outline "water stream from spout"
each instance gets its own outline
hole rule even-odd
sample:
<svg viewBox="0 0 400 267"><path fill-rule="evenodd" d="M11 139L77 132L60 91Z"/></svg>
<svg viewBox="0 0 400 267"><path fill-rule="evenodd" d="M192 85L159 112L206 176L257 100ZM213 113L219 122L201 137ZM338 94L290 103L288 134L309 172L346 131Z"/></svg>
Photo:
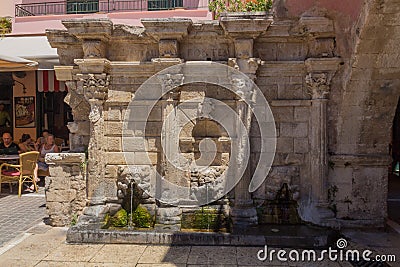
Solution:
<svg viewBox="0 0 400 267"><path fill-rule="evenodd" d="M130 195L130 213L128 225L128 229L132 230L134 225L133 224L133 218L132 220L133 212L133 193L134 195L133 188L133 181L130 181L130 192L131 190Z"/></svg>
<svg viewBox="0 0 400 267"><path fill-rule="evenodd" d="M211 231L210 230L210 214L207 214L207 232ZM208 205L208 183L206 183L206 202Z"/></svg>

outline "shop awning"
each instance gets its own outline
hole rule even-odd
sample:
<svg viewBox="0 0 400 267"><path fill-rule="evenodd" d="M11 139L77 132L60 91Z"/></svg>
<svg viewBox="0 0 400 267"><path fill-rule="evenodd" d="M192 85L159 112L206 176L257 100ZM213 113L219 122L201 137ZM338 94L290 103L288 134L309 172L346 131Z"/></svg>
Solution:
<svg viewBox="0 0 400 267"><path fill-rule="evenodd" d="M56 78L55 71L51 70L39 70L38 72L37 70L37 75L38 91L41 92L60 92L67 91L67 88L64 82L60 81L59 82Z"/></svg>
<svg viewBox="0 0 400 267"><path fill-rule="evenodd" d="M57 49L51 47L48 41L46 36L6 36L1 38L0 39L0 54L11 57L16 57L36 62L38 63L38 69L53 69L54 65L59 65Z"/></svg>
<svg viewBox="0 0 400 267"><path fill-rule="evenodd" d="M0 54L0 72L20 71L24 71L35 70L39 67L37 62L18 57L14 56L4 55Z"/></svg>

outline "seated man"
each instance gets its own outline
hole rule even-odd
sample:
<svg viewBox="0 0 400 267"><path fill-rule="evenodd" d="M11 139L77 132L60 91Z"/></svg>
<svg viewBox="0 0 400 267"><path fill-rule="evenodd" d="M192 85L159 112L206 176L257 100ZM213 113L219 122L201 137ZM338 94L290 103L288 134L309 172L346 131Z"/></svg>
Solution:
<svg viewBox="0 0 400 267"><path fill-rule="evenodd" d="M18 154L21 152L18 145L13 142L11 134L8 132L4 132L2 136L3 141L4 142L0 144L0 154L4 154L9 155Z"/></svg>

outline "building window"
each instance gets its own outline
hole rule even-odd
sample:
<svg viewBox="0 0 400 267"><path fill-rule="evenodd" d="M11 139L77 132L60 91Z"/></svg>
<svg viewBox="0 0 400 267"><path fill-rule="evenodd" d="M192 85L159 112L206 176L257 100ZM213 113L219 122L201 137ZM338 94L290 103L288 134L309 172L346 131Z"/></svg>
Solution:
<svg viewBox="0 0 400 267"><path fill-rule="evenodd" d="M99 11L99 1L97 0L67 0L67 14L71 14L88 13L94 13Z"/></svg>
<svg viewBox="0 0 400 267"><path fill-rule="evenodd" d="M179 7L183 7L183 0L148 0L148 9L149 11L156 10L164 10L171 9Z"/></svg>

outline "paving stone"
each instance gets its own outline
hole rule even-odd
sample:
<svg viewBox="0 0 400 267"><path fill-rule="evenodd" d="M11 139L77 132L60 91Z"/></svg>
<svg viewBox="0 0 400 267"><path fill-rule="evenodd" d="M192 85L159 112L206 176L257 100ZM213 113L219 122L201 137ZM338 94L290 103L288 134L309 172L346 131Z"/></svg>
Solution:
<svg viewBox="0 0 400 267"><path fill-rule="evenodd" d="M41 261L38 265L35 266L40 267L77 267L96 266L107 266L105 265L99 264L97 263L93 265L87 262L73 262L47 261L43 260L45 261ZM108 265L111 266L113 265Z"/></svg>
<svg viewBox="0 0 400 267"><path fill-rule="evenodd" d="M211 246L193 246L191 250L189 255L188 264L220 264L233 265L237 265L236 254L236 247L228 247L218 246L218 248Z"/></svg>
<svg viewBox="0 0 400 267"><path fill-rule="evenodd" d="M267 265L267 262L259 260L257 257L257 254L260 249L263 249L263 247L237 247L237 253L236 258L237 256L237 262L239 266L250 266L248 265L255 266L263 266ZM282 266L287 264L282 262L283 263L268 262L268 267L270 263L271 264L274 264Z"/></svg>
<svg viewBox="0 0 400 267"><path fill-rule="evenodd" d="M148 246L140 258L138 263L169 263L178 264L187 263L190 247L178 246L174 247L164 246Z"/></svg>
<svg viewBox="0 0 400 267"><path fill-rule="evenodd" d="M11 195L8 190L2 190L2 194L0 194L0 218L3 218L0 222L0 246L1 246L25 231L41 222L46 215L44 189L39 187L39 193L25 193L18 199L17 190L13 190ZM35 195L35 197L31 196Z"/></svg>
<svg viewBox="0 0 400 267"><path fill-rule="evenodd" d="M39 260L28 259L13 260L15 259L4 259L0 258L0 266L15 267L20 267L22 266L27 267L34 266L38 266Z"/></svg>
<svg viewBox="0 0 400 267"><path fill-rule="evenodd" d="M61 261L69 262L74 261L74 262L85 261L90 261L100 250L104 245L81 245L61 244L58 248L51 252L48 256L44 258L44 260Z"/></svg>
<svg viewBox="0 0 400 267"><path fill-rule="evenodd" d="M120 264L125 263L125 265L132 266L136 264L146 248L146 245L121 245L116 244L112 245L104 245L96 254L90 261L94 263L116 263Z"/></svg>
<svg viewBox="0 0 400 267"><path fill-rule="evenodd" d="M145 263L147 264L137 264L136 267L186 267L186 264L182 264L166 263L149 264Z"/></svg>

